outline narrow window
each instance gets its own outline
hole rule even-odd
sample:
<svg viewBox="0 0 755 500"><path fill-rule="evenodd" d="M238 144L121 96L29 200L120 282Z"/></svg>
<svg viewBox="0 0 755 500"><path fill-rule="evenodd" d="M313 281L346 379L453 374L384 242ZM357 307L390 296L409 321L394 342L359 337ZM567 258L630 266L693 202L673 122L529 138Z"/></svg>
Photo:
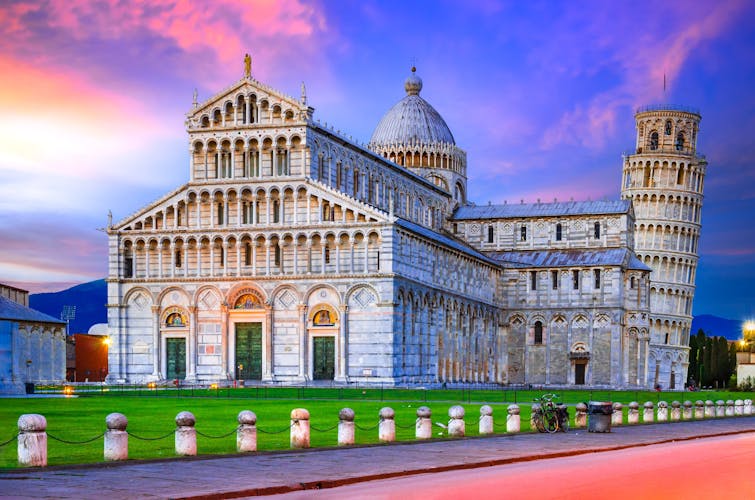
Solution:
<svg viewBox="0 0 755 500"><path fill-rule="evenodd" d="M669 344L669 333L665 333L665 344Z"/></svg>
<svg viewBox="0 0 755 500"><path fill-rule="evenodd" d="M133 267L134 261L133 257L129 256L127 256L124 260L124 278L132 278L133 276Z"/></svg>
<svg viewBox="0 0 755 500"><path fill-rule="evenodd" d="M457 223L453 223L453 231L454 233L458 233L458 225Z"/></svg>
<svg viewBox="0 0 755 500"><path fill-rule="evenodd" d="M635 287L635 277L631 277L630 280L630 289L634 289Z"/></svg>
<svg viewBox="0 0 755 500"><path fill-rule="evenodd" d="M274 265L276 266L280 266L281 262L281 249L280 247L277 243L274 248Z"/></svg>
<svg viewBox="0 0 755 500"><path fill-rule="evenodd" d="M555 271L551 271L552 285L552 289L557 291L558 287L558 271L553 270Z"/></svg>
<svg viewBox="0 0 755 500"><path fill-rule="evenodd" d="M323 205L322 212L322 217L323 221L327 221L331 220L330 217L331 211L328 203L324 203Z"/></svg>
<svg viewBox="0 0 755 500"><path fill-rule="evenodd" d="M556 241L561 241L562 239L562 225L561 223L557 223L556 226Z"/></svg>
<svg viewBox="0 0 755 500"><path fill-rule="evenodd" d="M536 271L530 271L530 284L531 290L537 290L537 275Z"/></svg>
<svg viewBox="0 0 755 500"><path fill-rule="evenodd" d="M280 204L279 200L274 200L273 203L273 222L276 223L280 222Z"/></svg>
<svg viewBox="0 0 755 500"><path fill-rule="evenodd" d="M223 204L218 202L217 207L217 217L218 225L222 225L224 223L223 218Z"/></svg>
<svg viewBox="0 0 755 500"><path fill-rule="evenodd" d="M251 244L247 242L245 245L245 265L247 266L251 265L252 251Z"/></svg>
<svg viewBox="0 0 755 500"><path fill-rule="evenodd" d="M488 229L488 243L493 243L494 241L494 230L493 226L489 226Z"/></svg>
<svg viewBox="0 0 755 500"><path fill-rule="evenodd" d="M324 249L324 255L325 263L328 264L330 263L330 249L327 245Z"/></svg>
<svg viewBox="0 0 755 500"><path fill-rule="evenodd" d="M595 289L600 289L601 287L601 273L600 269L594 269L594 281Z"/></svg>
<svg viewBox="0 0 755 500"><path fill-rule="evenodd" d="M684 170L683 165L680 165L678 170L677 179L677 184L684 184Z"/></svg>
<svg viewBox="0 0 755 500"><path fill-rule="evenodd" d="M573 270L572 274L573 278L573 289L578 291L579 287L579 270Z"/></svg>
<svg viewBox="0 0 755 500"><path fill-rule="evenodd" d="M601 233L601 227L600 222L595 222L594 225L594 238L596 239L600 239Z"/></svg>
<svg viewBox="0 0 755 500"><path fill-rule="evenodd" d="M541 321L536 321L534 325L534 344L539 345L543 344L543 325Z"/></svg>
<svg viewBox="0 0 755 500"><path fill-rule="evenodd" d="M181 268L182 266L182 254L181 250L175 250L175 267L177 268Z"/></svg>
<svg viewBox="0 0 755 500"><path fill-rule="evenodd" d="M219 265L220 267L224 267L225 255L225 250L223 246L221 246L219 250L220 250L219 257L220 257L220 261Z"/></svg>
<svg viewBox="0 0 755 500"><path fill-rule="evenodd" d="M646 187L650 187L651 181L651 170L649 165L646 165L644 169L644 173L643 186Z"/></svg>
<svg viewBox="0 0 755 500"><path fill-rule="evenodd" d="M242 209L242 224L248 224L248 207L247 202L243 202Z"/></svg>
<svg viewBox="0 0 755 500"><path fill-rule="evenodd" d="M665 135L671 135L672 131L672 123L669 119L665 124Z"/></svg>
<svg viewBox="0 0 755 500"><path fill-rule="evenodd" d="M527 239L527 227L524 225L522 225L520 229L520 241L526 241Z"/></svg>
<svg viewBox="0 0 755 500"><path fill-rule="evenodd" d="M380 252L381 251L377 250L376 255L376 270L379 271L380 271Z"/></svg>
<svg viewBox="0 0 755 500"><path fill-rule="evenodd" d="M658 132L655 131L651 133L650 138L650 149L652 150L656 150L658 149L659 141L659 137Z"/></svg>
<svg viewBox="0 0 755 500"><path fill-rule="evenodd" d="M677 151L682 151L684 147L684 134L680 131L676 139L675 147Z"/></svg>
<svg viewBox="0 0 755 500"><path fill-rule="evenodd" d="M342 176L342 166L341 162L337 162L336 177L336 187L337 189L341 189Z"/></svg>
<svg viewBox="0 0 755 500"><path fill-rule="evenodd" d="M182 213L180 208L179 207L176 211L176 224L179 226L183 225L182 224Z"/></svg>

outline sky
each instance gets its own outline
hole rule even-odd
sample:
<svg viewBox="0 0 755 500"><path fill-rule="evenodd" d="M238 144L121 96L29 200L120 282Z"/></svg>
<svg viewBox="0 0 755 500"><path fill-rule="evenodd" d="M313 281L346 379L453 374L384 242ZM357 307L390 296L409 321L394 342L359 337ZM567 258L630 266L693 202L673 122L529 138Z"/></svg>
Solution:
<svg viewBox="0 0 755 500"><path fill-rule="evenodd" d="M693 312L745 320L755 316L755 2L739 0L591 1L342 1L266 0L197 2L188 0L2 1L0 11L0 281L38 292L56 290L107 276L107 239L103 231L109 209L118 221L189 180L188 141L184 123L196 87L201 102L243 77L243 53L252 54L254 78L296 97L303 81L316 118L366 143L383 114L404 95L403 84L413 63L424 82L422 94L442 115L468 156L469 198L477 204L619 198L623 154L635 146L634 110L641 105L660 103L688 105L702 111L697 151L708 158L699 267Z"/></svg>

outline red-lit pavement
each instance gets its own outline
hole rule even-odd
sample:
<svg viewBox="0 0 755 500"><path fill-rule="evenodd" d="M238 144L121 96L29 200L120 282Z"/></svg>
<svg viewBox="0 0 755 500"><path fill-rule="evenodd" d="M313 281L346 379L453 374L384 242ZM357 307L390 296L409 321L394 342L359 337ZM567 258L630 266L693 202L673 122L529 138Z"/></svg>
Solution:
<svg viewBox="0 0 755 500"><path fill-rule="evenodd" d="M331 489L300 491L276 496L283 499L321 498L336 499L370 498L375 499L462 499L466 498L549 499L584 499L599 498L615 500L628 499L678 499L755 498L755 475L752 468L755 455L755 433L701 439L552 459L547 459L474 469L415 475L353 484Z"/></svg>
<svg viewBox="0 0 755 500"><path fill-rule="evenodd" d="M614 498L620 493L614 490L607 492L593 482L597 476L607 477L606 473L595 474L600 463L607 459L606 450L657 444L659 448L673 450L664 458L657 458L649 471L639 477L654 481L670 477L670 470L676 474L674 483L696 483L711 480L720 489L705 498L736 498L728 493L734 482L729 464L721 470L720 459L708 459L707 452L674 451L677 442L698 443L701 436L733 436L726 449L735 453L738 436L755 436L755 416L647 425L622 426L609 433L589 433L581 429L562 434L522 434L374 446L267 452L240 455L103 463L77 467L61 466L0 472L0 497L27 498L127 499L140 498L228 498L335 487L379 479L423 474L422 485L434 485L446 472L465 469L463 485L478 484L491 466L521 467L524 462L560 457L543 463L550 464L546 471L534 474L519 495L508 494L502 487L496 487L493 498L542 497L548 493L565 496L574 494L574 488L582 483L589 493L586 497ZM551 478L555 470L579 453L592 464L569 468L563 487ZM642 460L637 460L628 467L616 465L607 468L614 474L631 472L641 466ZM651 497L674 498L674 490L653 492L653 483L646 483ZM704 466L705 473L688 472L689 466L680 462L688 459ZM751 449L746 459L734 457L751 467L753 454ZM322 491L326 495L344 491L335 488ZM640 479L626 479L636 489ZM618 484L617 480L609 479L609 485ZM706 495L693 494L689 499Z"/></svg>

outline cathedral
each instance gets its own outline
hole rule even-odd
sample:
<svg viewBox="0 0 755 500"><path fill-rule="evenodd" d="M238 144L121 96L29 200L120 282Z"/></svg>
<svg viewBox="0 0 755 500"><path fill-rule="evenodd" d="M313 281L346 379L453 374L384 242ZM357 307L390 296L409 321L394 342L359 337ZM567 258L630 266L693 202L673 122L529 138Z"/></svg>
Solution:
<svg viewBox="0 0 755 500"><path fill-rule="evenodd" d="M638 109L636 149L622 159L621 200L477 205L467 199L467 159L441 115L420 95L424 84L413 68L404 85L405 96L384 114L367 145L316 121L303 84L299 98L288 96L254 79L249 56L245 57L243 78L201 103L195 98L186 120L190 161L188 182L116 223L109 223L108 327L111 337L109 381L139 383L154 381L279 383L422 385L484 383L562 387L648 388L682 389L685 379L706 161L695 150L700 113L670 105Z"/></svg>

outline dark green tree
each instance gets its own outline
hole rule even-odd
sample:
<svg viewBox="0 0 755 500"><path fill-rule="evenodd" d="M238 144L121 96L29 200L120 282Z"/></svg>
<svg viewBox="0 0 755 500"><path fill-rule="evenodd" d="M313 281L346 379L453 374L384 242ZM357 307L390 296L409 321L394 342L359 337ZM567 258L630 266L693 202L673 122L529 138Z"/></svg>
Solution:
<svg viewBox="0 0 755 500"><path fill-rule="evenodd" d="M713 340L709 337L705 336L705 343L703 363L704 377L704 382L706 386L712 386L716 375L717 371L714 361L715 357L713 354Z"/></svg>
<svg viewBox="0 0 755 500"><path fill-rule="evenodd" d="M716 338L718 361L718 378L719 386L724 388L728 386L728 383L731 373L729 366L729 348L728 343L725 337L721 336Z"/></svg>
<svg viewBox="0 0 755 500"><path fill-rule="evenodd" d="M693 379L697 385L700 383L699 378L699 366L697 357L698 355L697 336L690 336L690 346L689 357L688 374L687 385L692 384Z"/></svg>

